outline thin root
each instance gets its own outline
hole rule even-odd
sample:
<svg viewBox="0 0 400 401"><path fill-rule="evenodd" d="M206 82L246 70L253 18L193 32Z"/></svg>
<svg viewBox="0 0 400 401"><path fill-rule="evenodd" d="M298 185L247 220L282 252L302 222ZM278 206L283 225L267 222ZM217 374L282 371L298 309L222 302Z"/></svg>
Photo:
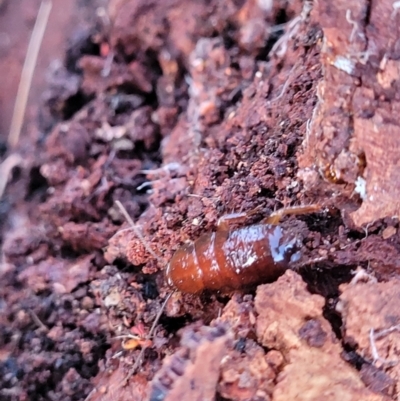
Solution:
<svg viewBox="0 0 400 401"><path fill-rule="evenodd" d="M375 340L388 334L394 331L400 331L400 325L395 325L397 326L393 326L388 329L381 330L376 333L375 332L373 328L370 329L369 336L370 343L372 356L373 356L373 365L377 362L383 363L382 364L390 367L398 364L398 361L391 360L387 360L381 357L380 356L377 349L376 345Z"/></svg>
<svg viewBox="0 0 400 401"><path fill-rule="evenodd" d="M351 16L351 11L349 8L346 12L346 19L348 23L352 25L352 31L350 35L349 40L350 43L353 42L354 38L357 32L360 38L364 38L364 35L358 31L360 31L360 30L359 26L357 22L358 21L353 20Z"/></svg>
<svg viewBox="0 0 400 401"><path fill-rule="evenodd" d="M291 84L293 80L292 78L292 74L297 66L297 64L293 65L293 66L288 74L288 78L287 79L282 87L280 94L276 96L276 97L272 99L267 101L269 105L270 104L271 104L282 98L290 84Z"/></svg>
<svg viewBox="0 0 400 401"><path fill-rule="evenodd" d="M165 308L167 303L175 291L172 291L172 292L168 294L163 303L154 321L148 334L145 338L145 340L151 340L151 338L160 319ZM121 384L125 385L127 384L129 379L133 376L140 365L142 358L143 358L146 347L142 347L142 348L133 366Z"/></svg>
<svg viewBox="0 0 400 401"><path fill-rule="evenodd" d="M158 255L154 252L137 227L127 212L125 208L119 200L114 201L118 207L123 215L127 221L131 226L131 228L135 233L136 235L140 240L147 251L157 260L162 263L162 261Z"/></svg>

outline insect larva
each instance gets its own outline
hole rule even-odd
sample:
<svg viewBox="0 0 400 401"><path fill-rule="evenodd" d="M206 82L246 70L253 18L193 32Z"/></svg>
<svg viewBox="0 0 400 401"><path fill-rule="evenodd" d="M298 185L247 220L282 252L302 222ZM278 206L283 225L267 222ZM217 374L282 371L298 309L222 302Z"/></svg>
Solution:
<svg viewBox="0 0 400 401"><path fill-rule="evenodd" d="M278 223L282 216L289 214L302 214L314 212L321 210L320 205L309 205L282 209L260 223L230 230L228 223L230 219L237 219L238 215L227 215L220 222L216 232L204 234L192 243L183 245L176 251L166 269L166 277L169 285L183 292L196 294L206 290L226 292L232 290L245 289L253 285L273 281L300 259L302 246L300 239L294 231L282 228Z"/></svg>

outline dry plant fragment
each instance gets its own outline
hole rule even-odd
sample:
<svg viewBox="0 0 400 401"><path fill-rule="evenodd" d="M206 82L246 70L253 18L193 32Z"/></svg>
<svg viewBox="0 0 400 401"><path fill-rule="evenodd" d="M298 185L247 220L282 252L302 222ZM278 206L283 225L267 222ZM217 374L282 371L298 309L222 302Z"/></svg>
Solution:
<svg viewBox="0 0 400 401"><path fill-rule="evenodd" d="M160 258L153 250L144 238L139 229L134 223L133 221L127 212L125 208L119 200L116 200L115 202L123 215L131 227L130 227L135 233L138 238L139 238L143 245L150 254L157 260L162 263L161 259Z"/></svg>
<svg viewBox="0 0 400 401"><path fill-rule="evenodd" d="M165 299L156 316L148 334L142 341L142 347L140 352L133 366L130 370L127 376L125 377L124 382L126 384L131 376L134 374L141 364L144 353L147 347L150 343L155 330L158 323L165 308L167 304L169 299L170 299L174 292L170 292Z"/></svg>
<svg viewBox="0 0 400 401"><path fill-rule="evenodd" d="M8 139L8 143L11 148L14 148L18 142L24 118L26 106L38 55L52 6L52 0L42 0L38 13L35 25L33 29L26 56L19 85Z"/></svg>

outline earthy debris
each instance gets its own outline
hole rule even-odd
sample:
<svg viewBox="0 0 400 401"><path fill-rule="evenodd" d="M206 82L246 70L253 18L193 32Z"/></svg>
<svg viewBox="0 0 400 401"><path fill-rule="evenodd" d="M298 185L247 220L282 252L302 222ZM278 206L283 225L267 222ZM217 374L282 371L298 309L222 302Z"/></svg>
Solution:
<svg viewBox="0 0 400 401"><path fill-rule="evenodd" d="M151 392L149 400L161 400L170 401L180 399L187 397L192 400L203 401L211 401L215 399L216 390L221 362L228 348L228 344L232 339L232 334L227 328L222 325L218 325L214 327L201 327L197 330L194 328L189 328L182 332L181 348L170 357L166 357L163 366L156 375L151 385Z"/></svg>
<svg viewBox="0 0 400 401"><path fill-rule="evenodd" d="M90 281L90 274L93 267L91 262L93 257L89 255L76 260L72 263L68 263L63 260L57 260L53 258L43 261L38 264L27 267L17 278L21 281L27 281L27 286L37 293L45 290L50 289L56 293L71 293L78 285Z"/></svg>
<svg viewBox="0 0 400 401"><path fill-rule="evenodd" d="M362 373L363 379L370 388L396 398L399 394L398 389L400 376L398 351L400 339L400 312L395 305L400 296L399 279L394 279L386 283L362 282L341 286L340 300L337 307L343 318L343 333L344 341L350 344L365 360Z"/></svg>
<svg viewBox="0 0 400 401"><path fill-rule="evenodd" d="M385 397L373 393L366 388L360 378L358 372L341 358L342 348L331 328L330 323L321 315L325 300L320 296L310 294L306 289L306 283L294 272L289 271L275 283L259 286L255 300L255 308L258 315L256 327L258 341L265 347L271 348L281 352L285 361L276 380L276 386L273 391L273 400L285 400L299 398L303 400L319 400L324 393L324 399L331 400L343 399L354 400L384 400Z"/></svg>
<svg viewBox="0 0 400 401"><path fill-rule="evenodd" d="M110 364L106 367L102 363L100 367L100 372L95 379L94 387L85 400L86 401L113 401L117 400L124 401L142 401L148 398L149 394L149 390L148 383L145 377L138 375L131 380L130 385L125 385L124 380L126 376L126 373L121 364L118 364L114 359L114 363Z"/></svg>
<svg viewBox="0 0 400 401"><path fill-rule="evenodd" d="M8 401L35 400L44 401L176 399L283 400L381 400L398 397L398 364L394 364L397 334L397 278L400 266L398 123L396 119L398 84L398 2L345 1L175 0L171 1L123 0L75 2L88 21L76 25L62 61L52 64L48 86L27 115L23 139L16 149L22 161L7 169L5 193L0 203L0 398ZM254 289L234 294L211 292L194 295L174 291L166 283L164 271L176 249L216 229L218 218L231 212L249 212L244 225L256 223L281 208L301 205L320 205L321 211L310 215L286 216L280 224L298 236L304 255L295 273L290 271L274 283ZM0 21L5 30L12 22L8 13L22 14L13 1L0 1ZM19 47L7 45L7 35L0 34L0 68ZM124 205L137 230L127 223L115 201ZM33 1L23 20L29 25L35 10ZM2 161L13 155L0 143ZM7 96L1 96L1 114L6 108ZM158 313L162 316L148 335ZM338 305L339 287L343 283L341 299Z"/></svg>

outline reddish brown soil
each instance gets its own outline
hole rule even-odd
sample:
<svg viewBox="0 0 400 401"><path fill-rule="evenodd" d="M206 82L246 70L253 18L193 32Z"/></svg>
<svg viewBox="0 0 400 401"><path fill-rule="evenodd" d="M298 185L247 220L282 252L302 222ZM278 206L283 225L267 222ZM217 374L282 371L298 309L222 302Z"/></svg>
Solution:
<svg viewBox="0 0 400 401"><path fill-rule="evenodd" d="M1 0L0 8L0 76L4 78L0 82L0 139L5 142L9 129L22 67L25 57L30 37L37 15L41 0ZM30 92L27 113L28 119L36 113L44 90L46 90L46 82L49 71L64 59L68 41L71 36L79 35L83 31L93 22L96 8L106 5L106 0L92 0L84 3L77 0L73 0L66 2L62 0L52 0L52 8L40 51Z"/></svg>
<svg viewBox="0 0 400 401"><path fill-rule="evenodd" d="M6 400L226 400L396 400L400 391L398 363L398 280L400 241L398 216L399 129L394 118L399 83L398 32L385 22L400 19L389 0L372 7L368 1L307 2L293 1L188 1L110 0L106 18L94 18L89 30L77 27L62 64L54 70L35 124L30 125L18 151L25 161L14 171L0 206L2 252L0 320L0 396ZM302 268L287 272L278 281L233 294L205 293L197 296L175 292L169 300L151 342L146 337L166 296L171 292L164 279L165 266L178 246L214 229L219 217L230 212L251 211L245 224L255 223L276 209L313 203L323 206L322 212L285 218L281 225L303 238ZM157 257L151 254L122 216L114 201L120 200ZM363 306L370 293L372 298L368 308ZM367 129L368 141L361 133Z"/></svg>

